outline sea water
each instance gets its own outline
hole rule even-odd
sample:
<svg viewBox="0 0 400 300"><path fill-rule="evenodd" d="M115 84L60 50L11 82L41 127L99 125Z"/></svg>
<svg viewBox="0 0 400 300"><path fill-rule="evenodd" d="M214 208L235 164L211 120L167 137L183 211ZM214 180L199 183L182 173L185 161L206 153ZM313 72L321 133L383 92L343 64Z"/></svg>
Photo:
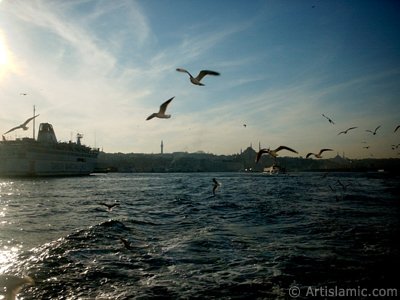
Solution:
<svg viewBox="0 0 400 300"><path fill-rule="evenodd" d="M25 179L0 179L0 273L32 277L36 285L24 287L19 294L19 299L256 299L327 298L352 289L357 299L378 290L381 296L394 296L394 292L398 292L400 200L400 177L376 173L291 173L272 176L258 173L193 173L125 174L109 173L84 177ZM221 183L214 196L212 192L214 177ZM110 211L101 203L120 203ZM127 240L130 246L126 247L121 239Z"/></svg>

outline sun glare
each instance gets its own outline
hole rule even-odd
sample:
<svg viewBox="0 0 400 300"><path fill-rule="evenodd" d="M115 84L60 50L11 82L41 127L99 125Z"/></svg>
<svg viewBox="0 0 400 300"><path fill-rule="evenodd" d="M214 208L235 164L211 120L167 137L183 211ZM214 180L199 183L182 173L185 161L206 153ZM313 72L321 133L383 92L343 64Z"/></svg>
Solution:
<svg viewBox="0 0 400 300"><path fill-rule="evenodd" d="M7 46L6 40L5 40L4 36L0 30L0 78L2 78L6 73L12 69L11 56L11 54Z"/></svg>
<svg viewBox="0 0 400 300"><path fill-rule="evenodd" d="M2 40L0 38L0 64L1 66L6 65L8 60L6 47L5 46Z"/></svg>

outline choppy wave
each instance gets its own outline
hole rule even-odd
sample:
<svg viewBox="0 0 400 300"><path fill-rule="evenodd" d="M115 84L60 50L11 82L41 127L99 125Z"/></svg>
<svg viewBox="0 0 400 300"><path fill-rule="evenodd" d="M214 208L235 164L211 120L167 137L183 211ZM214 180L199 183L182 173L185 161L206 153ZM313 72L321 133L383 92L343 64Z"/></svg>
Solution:
<svg viewBox="0 0 400 300"><path fill-rule="evenodd" d="M22 299L202 299L206 298L231 299L288 299L288 288L296 286L303 290L310 286L371 287L397 287L397 271L400 265L398 244L400 179L396 177L371 177L366 174L291 174L284 176L268 176L257 174L115 174L75 178L4 182L0 187L1 203L4 208L0 244L4 258L7 253L7 261L0 260L0 267L4 273L31 276L37 283L20 291ZM223 185L213 198L211 180L215 176ZM118 201L121 205L109 211L98 203ZM121 239L128 241L130 246L126 248ZM12 244L15 250L9 251Z"/></svg>

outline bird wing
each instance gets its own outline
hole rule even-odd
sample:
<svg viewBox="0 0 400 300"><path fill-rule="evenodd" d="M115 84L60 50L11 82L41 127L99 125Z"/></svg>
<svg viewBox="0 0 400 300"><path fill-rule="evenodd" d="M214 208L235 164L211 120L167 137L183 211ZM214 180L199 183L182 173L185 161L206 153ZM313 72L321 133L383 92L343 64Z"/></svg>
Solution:
<svg viewBox="0 0 400 300"><path fill-rule="evenodd" d="M264 148L265 149L260 149L258 153L257 152L256 163L259 161L261 157L264 153L268 153L269 151L268 149Z"/></svg>
<svg viewBox="0 0 400 300"><path fill-rule="evenodd" d="M22 124L21 123L21 127L25 127L29 122L38 116L39 116L39 114L37 115L32 117L28 119Z"/></svg>
<svg viewBox="0 0 400 300"><path fill-rule="evenodd" d="M308 158L312 155L316 156L315 155L314 153L308 153L306 156L306 158Z"/></svg>
<svg viewBox="0 0 400 300"><path fill-rule="evenodd" d="M380 124L379 126L377 126L374 132L376 133L377 131L381 126Z"/></svg>
<svg viewBox="0 0 400 300"><path fill-rule="evenodd" d="M400 127L400 125L399 125L395 128L394 132L396 132Z"/></svg>
<svg viewBox="0 0 400 300"><path fill-rule="evenodd" d="M347 129L347 131L358 128L356 127L351 127Z"/></svg>
<svg viewBox="0 0 400 300"><path fill-rule="evenodd" d="M171 98L163 103L160 107L159 113L164 114L166 110L168 105L174 98L173 96L172 98Z"/></svg>
<svg viewBox="0 0 400 300"><path fill-rule="evenodd" d="M297 151L293 149L286 146L280 146L274 151L277 152L281 150L287 150L295 153L299 153Z"/></svg>
<svg viewBox="0 0 400 300"><path fill-rule="evenodd" d="M11 129L4 133L5 134L6 134L20 128L22 128L22 125L18 125L20 126L17 126Z"/></svg>
<svg viewBox="0 0 400 300"><path fill-rule="evenodd" d="M182 68L177 68L176 71L187 73L190 77L193 77L188 71Z"/></svg>
<svg viewBox="0 0 400 300"><path fill-rule="evenodd" d="M157 113L154 113L152 114L145 119L148 120L149 120L157 116Z"/></svg>
<svg viewBox="0 0 400 300"><path fill-rule="evenodd" d="M329 149L328 148L324 149L321 149L319 153L320 156L323 152L328 151L333 151L333 149Z"/></svg>
<svg viewBox="0 0 400 300"><path fill-rule="evenodd" d="M219 76L221 74L219 73L214 71L208 70L201 70L197 76L196 78L199 82L204 76L209 75Z"/></svg>

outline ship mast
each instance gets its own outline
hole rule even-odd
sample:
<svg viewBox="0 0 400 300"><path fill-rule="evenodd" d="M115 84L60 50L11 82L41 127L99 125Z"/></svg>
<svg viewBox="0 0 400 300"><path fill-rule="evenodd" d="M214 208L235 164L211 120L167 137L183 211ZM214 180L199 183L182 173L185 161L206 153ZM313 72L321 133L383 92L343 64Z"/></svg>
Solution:
<svg viewBox="0 0 400 300"><path fill-rule="evenodd" d="M33 120L33 138L35 141L35 117ZM35 104L33 107L33 118L35 115Z"/></svg>

